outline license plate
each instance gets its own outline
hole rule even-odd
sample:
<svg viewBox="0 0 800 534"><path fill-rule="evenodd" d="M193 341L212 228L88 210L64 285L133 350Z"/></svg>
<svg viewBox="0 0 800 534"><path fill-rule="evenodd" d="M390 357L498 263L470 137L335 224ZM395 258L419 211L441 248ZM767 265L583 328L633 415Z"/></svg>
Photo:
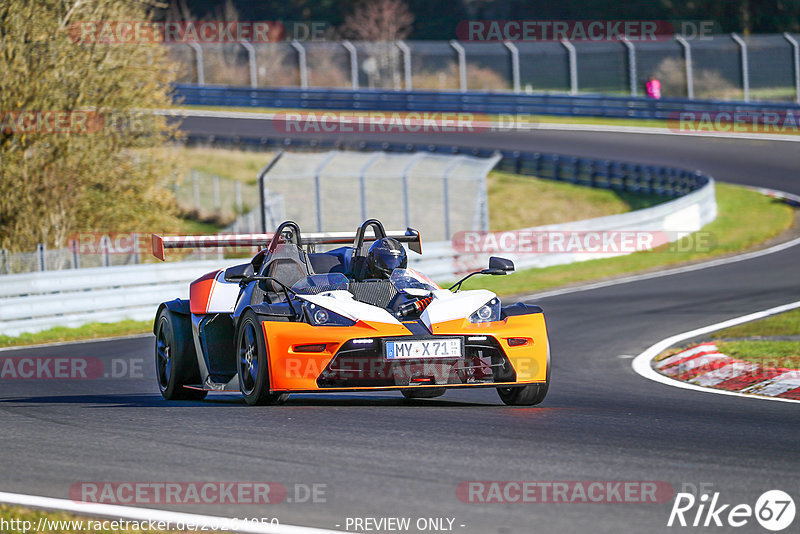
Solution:
<svg viewBox="0 0 800 534"><path fill-rule="evenodd" d="M385 350L386 359L390 360L407 359L416 359L458 357L463 356L462 340L459 338L448 338L444 339L435 339L408 341L386 341Z"/></svg>

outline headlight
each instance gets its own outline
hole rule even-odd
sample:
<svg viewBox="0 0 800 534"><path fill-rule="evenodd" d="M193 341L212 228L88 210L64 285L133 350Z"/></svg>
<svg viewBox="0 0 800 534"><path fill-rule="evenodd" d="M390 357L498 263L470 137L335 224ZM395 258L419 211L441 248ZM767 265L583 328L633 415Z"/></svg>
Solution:
<svg viewBox="0 0 800 534"><path fill-rule="evenodd" d="M478 323L499 321L501 313L500 299L494 298L480 308L471 315L469 316L468 320L473 323Z"/></svg>
<svg viewBox="0 0 800 534"><path fill-rule="evenodd" d="M355 321L336 313L321 307L314 304L309 304L305 307L307 320L312 326L351 326L355 325Z"/></svg>

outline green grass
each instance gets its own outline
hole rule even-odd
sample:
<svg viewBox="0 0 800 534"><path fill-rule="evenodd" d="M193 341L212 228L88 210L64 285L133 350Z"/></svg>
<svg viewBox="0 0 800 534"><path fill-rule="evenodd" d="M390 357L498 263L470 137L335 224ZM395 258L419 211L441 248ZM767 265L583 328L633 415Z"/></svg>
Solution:
<svg viewBox="0 0 800 534"><path fill-rule="evenodd" d="M767 337L774 336L800 335L800 309L794 310L718 331L712 334L712 339L737 338L763 336Z"/></svg>
<svg viewBox="0 0 800 534"><path fill-rule="evenodd" d="M124 320L119 322L109 323L90 323L76 328L58 327L35 333L24 333L18 336L12 336L0 335L0 347L7 347L29 345L68 341L84 340L144 333L152 331L152 321L144 321Z"/></svg>
<svg viewBox="0 0 800 534"><path fill-rule="evenodd" d="M192 170L197 170L203 173L214 175L247 183L253 184L257 183L257 177L262 168L271 160L272 154L267 152L238 150L210 147L192 147L174 146L161 149L165 151L176 160L178 172L182 175L186 175Z"/></svg>
<svg viewBox="0 0 800 534"><path fill-rule="evenodd" d="M636 195L628 193L618 193L608 190L598 189L498 171L491 171L487 180L489 200L490 228L494 231L503 231L591 218L627 212L664 202L666 198L653 195ZM531 209L530 199L534 199L533 205L537 209Z"/></svg>
<svg viewBox="0 0 800 534"><path fill-rule="evenodd" d="M529 293L563 285L633 273L692 261L696 261L745 250L774 237L791 226L793 219L793 209L787 205L760 194L732 185L716 183L718 218L704 228L701 235L710 235L716 244L708 249L682 251L682 248L697 240L698 234L693 234L675 243L650 251L612 258L594 260L545 268L523 270L509 276L474 277L465 284L465 288L484 287L502 295Z"/></svg>
<svg viewBox="0 0 800 534"><path fill-rule="evenodd" d="M800 369L800 341L768 340L749 340L745 341L717 341L716 343L721 353L734 358L758 364L765 367L781 367L793 369Z"/></svg>
<svg viewBox="0 0 800 534"><path fill-rule="evenodd" d="M137 522L131 521L125 524L121 520L115 525L109 520L80 516L65 512L55 511L35 510L17 506L4 505L0 504L0 516L11 528L2 530L3 534L31 534L37 532L56 532L62 534L78 534L97 533L120 534L157 534L167 532L173 533L182 532L190 532L187 530L152 530L135 528L136 525L147 526L145 522ZM112 526L129 527L120 529L104 528ZM43 530L39 531L40 520L51 523L42 523Z"/></svg>

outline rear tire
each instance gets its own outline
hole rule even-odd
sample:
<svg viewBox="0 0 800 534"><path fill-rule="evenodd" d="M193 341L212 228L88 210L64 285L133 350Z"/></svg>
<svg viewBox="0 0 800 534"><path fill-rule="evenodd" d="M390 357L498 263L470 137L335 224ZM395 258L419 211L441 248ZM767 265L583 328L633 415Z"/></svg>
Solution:
<svg viewBox="0 0 800 534"><path fill-rule="evenodd" d="M247 310L241 317L237 325L236 344L237 370L240 389L245 400L250 405L268 405L283 404L289 397L289 393L270 393L270 386L268 352L265 342L261 322L257 314L251 310Z"/></svg>
<svg viewBox="0 0 800 534"><path fill-rule="evenodd" d="M155 326L155 366L157 382L162 396L167 400L200 400L206 397L207 391L185 388L185 384L196 384L200 382L200 377L191 332L191 324L189 318L175 313L164 307L157 316Z"/></svg>
<svg viewBox="0 0 800 534"><path fill-rule="evenodd" d="M439 397L445 394L446 390L445 388L411 388L407 389L402 389L401 392L406 399L411 399L434 398Z"/></svg>

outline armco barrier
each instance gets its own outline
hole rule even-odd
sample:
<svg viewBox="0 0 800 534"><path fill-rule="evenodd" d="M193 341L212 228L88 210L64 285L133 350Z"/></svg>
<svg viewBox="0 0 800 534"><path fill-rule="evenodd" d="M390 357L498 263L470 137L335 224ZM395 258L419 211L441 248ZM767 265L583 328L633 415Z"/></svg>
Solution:
<svg viewBox="0 0 800 534"><path fill-rule="evenodd" d="M40 272L0 276L0 335L17 335L23 332L34 332L58 326L74 327L91 322L110 322L125 319L145 320L154 318L156 307L160 302L177 298L188 298L188 282L210 271L237 263L235 259L221 261L175 262L115 267L79 269L54 272Z"/></svg>
<svg viewBox="0 0 800 534"><path fill-rule="evenodd" d="M533 114L563 116L580 116L643 119L676 119L681 112L731 113L749 113L758 114L771 113L800 115L800 104L762 102L754 103L730 101L666 98L660 99L590 95L521 94L484 92L407 91L279 88L262 88L177 84L174 88L174 97L185 105L307 109L439 112L464 112L498 114Z"/></svg>

